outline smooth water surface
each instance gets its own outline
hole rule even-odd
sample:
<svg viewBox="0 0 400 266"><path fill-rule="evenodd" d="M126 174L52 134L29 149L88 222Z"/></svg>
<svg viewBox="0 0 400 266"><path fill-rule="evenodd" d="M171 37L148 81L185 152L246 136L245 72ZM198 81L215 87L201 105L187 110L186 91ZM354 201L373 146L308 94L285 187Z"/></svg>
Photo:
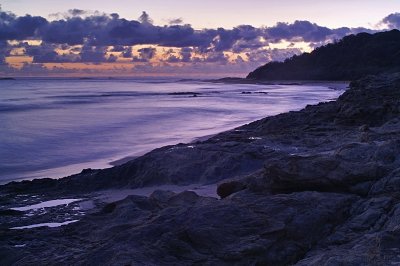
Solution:
<svg viewBox="0 0 400 266"><path fill-rule="evenodd" d="M196 138L221 132L264 117L288 111L301 109L308 104L312 104L337 98L343 91L330 88L326 85L272 85L226 84L200 81L152 80L122 80L93 79L89 80L69 79L21 79L0 81L0 184L13 180L49 177L55 178L79 172L84 168L101 168L110 167L110 162L129 156L139 156L155 148L170 144L192 141ZM345 88L344 84L337 84L336 87Z"/></svg>

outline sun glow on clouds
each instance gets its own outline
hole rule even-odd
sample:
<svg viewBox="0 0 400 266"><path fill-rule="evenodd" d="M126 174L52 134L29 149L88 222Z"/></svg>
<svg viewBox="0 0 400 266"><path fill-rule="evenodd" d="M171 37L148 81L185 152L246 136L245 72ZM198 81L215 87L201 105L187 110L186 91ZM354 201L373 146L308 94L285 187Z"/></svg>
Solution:
<svg viewBox="0 0 400 266"><path fill-rule="evenodd" d="M89 13L82 10L75 9L58 15L57 20L49 21L41 17L24 16L19 17L9 12L0 11L0 75L59 75L82 76L95 75L99 76L166 75L203 75L243 75L258 66L274 60L279 61L303 52L309 52L314 48L349 34L372 30L361 28L352 29L348 28L329 29L307 21L296 21L292 23L278 23L274 26L257 28L249 25L240 25L232 29L223 28L195 30L189 25L182 24L181 20L169 25L161 26L153 25L150 16L144 11L138 20L121 19L118 14L106 14L99 12ZM400 20L400 15L393 14L382 20L382 24L393 26Z"/></svg>

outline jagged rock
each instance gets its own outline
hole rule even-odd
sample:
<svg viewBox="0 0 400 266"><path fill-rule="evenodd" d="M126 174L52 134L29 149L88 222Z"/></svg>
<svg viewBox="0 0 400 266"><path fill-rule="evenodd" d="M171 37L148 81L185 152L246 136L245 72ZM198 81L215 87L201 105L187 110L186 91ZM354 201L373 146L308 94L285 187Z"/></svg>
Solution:
<svg viewBox="0 0 400 266"><path fill-rule="evenodd" d="M235 180L231 181L225 182L219 185L217 189L217 194L222 198L224 198L232 194L242 190L246 189L246 184L243 184L245 183L238 181Z"/></svg>
<svg viewBox="0 0 400 266"><path fill-rule="evenodd" d="M64 233L65 242L59 243L59 234L55 231L37 230L31 233L37 245L29 244L23 249L17 251L18 264L42 262L79 264L85 260L85 264L174 264L189 265L197 262L206 265L257 264L279 265L296 262L300 258L323 236L330 234L333 229L347 218L348 211L355 196L330 193L304 192L282 195L264 195L245 192L234 196L227 200L219 200L201 197L192 192L176 194L157 192L157 196L145 197L132 196L115 203L114 209L87 216L80 222L65 228ZM73 238L77 234L81 235L90 234L91 243L87 243L84 249L73 249L78 246L81 238ZM48 249L38 254L29 254L38 245L43 245L44 238ZM6 233L9 242L17 238L10 233ZM68 250L74 250L74 255L68 253Z"/></svg>
<svg viewBox="0 0 400 266"><path fill-rule="evenodd" d="M307 157L293 156L284 161L277 161L265 166L265 179L273 191L286 193L296 191L312 190L321 191L330 191L335 192L342 191L347 192L352 185L378 179L384 175L376 163L372 162L365 163L363 162L355 162L345 161L333 156L309 156Z"/></svg>

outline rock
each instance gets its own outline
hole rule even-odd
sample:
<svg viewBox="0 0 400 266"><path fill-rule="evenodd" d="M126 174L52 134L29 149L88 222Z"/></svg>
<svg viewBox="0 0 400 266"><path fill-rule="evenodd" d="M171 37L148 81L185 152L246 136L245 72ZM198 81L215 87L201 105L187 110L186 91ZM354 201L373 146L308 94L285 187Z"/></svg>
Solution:
<svg viewBox="0 0 400 266"><path fill-rule="evenodd" d="M204 141L163 147L116 167L102 170L85 170L80 174L57 180L42 180L15 182L0 187L0 261L1 265L47 264L184 265L386 265L399 263L400 249L400 108L400 74L367 77L351 84L351 88L336 101L309 106L301 110L262 119L236 129L218 134ZM198 187L219 184L217 191L221 199L200 196L192 191L176 192L156 190L148 197L131 195L120 201L104 203L98 199L103 189L126 189L164 185L190 185ZM61 198L82 198L95 202L94 208L79 216L74 215L73 206L46 210L45 214L28 216L8 211L19 205L24 197L32 204L47 200ZM8 230L13 226L63 220L67 213L81 220L62 227L19 230Z"/></svg>
<svg viewBox="0 0 400 266"><path fill-rule="evenodd" d="M377 164L372 162L365 163L363 162L356 162L344 161L335 156L309 156L305 157L293 156L284 161L281 160L265 165L265 179L271 189L277 193L285 193L308 190L337 192L342 191L346 192L354 185L359 183L378 179L383 176Z"/></svg>
<svg viewBox="0 0 400 266"><path fill-rule="evenodd" d="M7 210L0 210L0 216L20 216L24 213L23 212L15 210L5 209Z"/></svg>
<svg viewBox="0 0 400 266"><path fill-rule="evenodd" d="M400 168L397 168L392 172L374 184L371 189L370 192L371 195L390 194L396 194L400 192Z"/></svg>
<svg viewBox="0 0 400 266"><path fill-rule="evenodd" d="M219 185L217 189L217 194L222 198L224 198L232 194L245 189L246 187L247 186L243 183L242 182L233 180L234 181L226 182L225 182Z"/></svg>
<svg viewBox="0 0 400 266"><path fill-rule="evenodd" d="M188 265L193 263L226 265L237 264L268 264L281 265L295 262L305 254L321 237L329 234L334 227L346 219L348 210L355 197L341 194L308 192L269 196L251 193L243 193L225 200L219 200L200 197L190 191L178 194L170 194L169 200L160 202L154 197L129 197L114 204L113 211L89 215L79 222L65 227L63 237L66 241L60 242L58 231L37 230L30 233L31 237L46 242L47 249L39 254L34 252L35 248L29 246L15 252L19 264L44 262L76 264L84 261L88 264L100 263L105 264L181 264ZM90 235L91 242L85 244L85 249L77 249L80 239L73 236L77 234L82 235ZM7 239L0 238L0 245L8 245L2 241L10 242L17 238L7 233Z"/></svg>

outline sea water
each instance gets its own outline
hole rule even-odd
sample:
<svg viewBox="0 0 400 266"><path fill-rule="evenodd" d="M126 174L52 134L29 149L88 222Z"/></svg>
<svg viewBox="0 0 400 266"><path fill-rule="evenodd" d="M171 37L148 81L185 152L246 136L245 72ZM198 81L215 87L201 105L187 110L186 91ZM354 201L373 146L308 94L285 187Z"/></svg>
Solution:
<svg viewBox="0 0 400 266"><path fill-rule="evenodd" d="M165 145L190 142L199 137L211 135L265 117L292 110L299 110L307 105L335 99L343 92L344 84L283 85L228 84L197 80L157 79L16 79L18 80L0 80L0 184L15 180L50 177L56 178L80 172L84 168L102 168L111 167L110 163L121 158L139 156L154 149Z"/></svg>

